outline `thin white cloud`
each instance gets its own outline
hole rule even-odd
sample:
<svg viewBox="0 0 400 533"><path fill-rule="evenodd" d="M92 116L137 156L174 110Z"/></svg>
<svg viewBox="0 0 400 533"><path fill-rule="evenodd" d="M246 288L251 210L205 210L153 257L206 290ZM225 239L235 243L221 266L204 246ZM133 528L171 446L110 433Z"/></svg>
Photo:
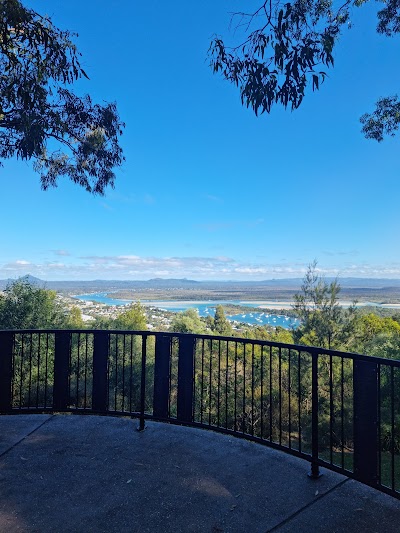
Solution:
<svg viewBox="0 0 400 533"><path fill-rule="evenodd" d="M69 260L69 262L59 261L33 262L19 258L7 263L0 263L0 279L31 274L44 280L63 279L147 279L155 277L174 278L188 278L202 280L261 280L275 278L286 278L303 277L307 269L308 264L297 261L281 263L270 262L266 259L248 260L238 260L224 255L212 256L179 256L163 257L126 254L112 256L92 255ZM394 263L379 265L353 262L343 265L318 265L318 272L326 276L355 277L388 278L400 278L400 263Z"/></svg>
<svg viewBox="0 0 400 533"><path fill-rule="evenodd" d="M206 194L202 196L204 197L203 198L211 202L218 203L223 203L223 201L220 197L210 194Z"/></svg>
<svg viewBox="0 0 400 533"><path fill-rule="evenodd" d="M139 204L152 205L156 203L156 199L152 194L148 193L140 194L141 195L133 194L126 195L112 191L107 196L107 200L114 203L125 204Z"/></svg>
<svg viewBox="0 0 400 533"><path fill-rule="evenodd" d="M335 251L329 250L325 250L321 252L325 255L331 256L355 256L359 254L359 251L357 250L343 250Z"/></svg>
<svg viewBox="0 0 400 533"><path fill-rule="evenodd" d="M249 228L253 228L264 223L264 219L262 217L252 220L244 220L228 221L210 222L195 224L194 227L205 230L209 232L215 232L228 229L235 228L239 228L243 227L247 229Z"/></svg>
<svg viewBox="0 0 400 533"><path fill-rule="evenodd" d="M155 197L150 194L146 193L143 197L143 202L147 205L153 205L155 202Z"/></svg>

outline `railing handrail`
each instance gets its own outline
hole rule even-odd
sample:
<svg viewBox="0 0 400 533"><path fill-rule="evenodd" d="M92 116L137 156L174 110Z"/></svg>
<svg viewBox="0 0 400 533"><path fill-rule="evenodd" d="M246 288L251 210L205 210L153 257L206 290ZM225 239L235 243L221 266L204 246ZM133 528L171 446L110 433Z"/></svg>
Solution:
<svg viewBox="0 0 400 533"><path fill-rule="evenodd" d="M101 329L55 329L45 328L43 329L28 329L0 330L0 333L25 334L32 334L37 333L50 334L62 332L77 334L87 334L102 333L126 335L132 335L144 337L155 336L166 336L171 338L188 337L193 337L197 339L211 340L243 343L287 349L296 350L301 352L316 353L320 355L329 355L346 358L346 359L361 360L383 364L389 364L400 368L400 354L398 359L391 359L354 352L350 352L325 348L311 345L305 345L290 343L285 343L260 339L254 339L243 337L227 336L208 334L186 333L166 331L141 330Z"/></svg>

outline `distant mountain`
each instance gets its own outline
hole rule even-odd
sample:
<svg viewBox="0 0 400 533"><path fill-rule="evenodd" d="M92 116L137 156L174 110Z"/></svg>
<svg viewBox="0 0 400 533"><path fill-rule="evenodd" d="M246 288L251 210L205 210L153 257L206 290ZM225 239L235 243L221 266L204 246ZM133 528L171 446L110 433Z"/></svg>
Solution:
<svg viewBox="0 0 400 533"><path fill-rule="evenodd" d="M258 287L267 287L272 290L286 289L292 291L301 289L302 278L272 279L273 280L252 281L198 281L190 279L156 278L145 280L93 280L89 281L83 280L44 281L28 274L26 278L32 283L49 289L79 293L90 292L103 292L125 289L204 289L210 290L244 288L254 289ZM339 278L339 283L343 289L366 289L379 290L400 288L400 279L370 278ZM0 280L0 291L4 288L16 279ZM327 277L325 281L330 282L336 279Z"/></svg>
<svg viewBox="0 0 400 533"><path fill-rule="evenodd" d="M179 288L196 285L200 285L202 283L197 281L188 279L187 278L179 279L170 278L168 279L158 278L154 278L145 282L150 286L156 288L160 288L179 287Z"/></svg>
<svg viewBox="0 0 400 533"><path fill-rule="evenodd" d="M28 275L21 277L26 280L33 285L43 286L47 285L45 284L47 283L38 278L28 274ZM15 279L7 278L9 279L0 280L0 290L4 289L6 286L16 281L16 279Z"/></svg>
<svg viewBox="0 0 400 533"><path fill-rule="evenodd" d="M28 275L24 277L29 283L37 285L43 285L47 282L45 282L38 278L31 275Z"/></svg>

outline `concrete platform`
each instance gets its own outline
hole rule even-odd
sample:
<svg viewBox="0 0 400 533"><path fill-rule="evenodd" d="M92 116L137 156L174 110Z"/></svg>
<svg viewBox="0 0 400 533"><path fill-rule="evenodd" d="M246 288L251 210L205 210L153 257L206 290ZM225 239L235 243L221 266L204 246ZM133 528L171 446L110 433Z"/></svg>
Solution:
<svg viewBox="0 0 400 533"><path fill-rule="evenodd" d="M308 463L260 445L208 431L150 422L143 433L136 432L137 421L107 417L54 415L0 416L0 532L91 532L172 533L201 532L218 533L239 532L262 533L274 531L285 532L400 532L400 501L327 470L318 481L307 478Z"/></svg>

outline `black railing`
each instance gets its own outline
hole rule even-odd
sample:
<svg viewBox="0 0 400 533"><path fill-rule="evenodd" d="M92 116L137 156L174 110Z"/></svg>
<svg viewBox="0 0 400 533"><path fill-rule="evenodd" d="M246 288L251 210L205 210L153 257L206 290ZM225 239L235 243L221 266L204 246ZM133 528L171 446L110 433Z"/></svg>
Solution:
<svg viewBox="0 0 400 533"><path fill-rule="evenodd" d="M311 462L311 477L318 477L320 465L341 473L395 496L400 497L400 361L383 359L310 347L236 338L168 333L117 331L77 331L0 331L0 412L5 414L16 413L71 412L133 416L139 418L139 429L144 429L146 418L217 430L266 444L303 458Z"/></svg>

